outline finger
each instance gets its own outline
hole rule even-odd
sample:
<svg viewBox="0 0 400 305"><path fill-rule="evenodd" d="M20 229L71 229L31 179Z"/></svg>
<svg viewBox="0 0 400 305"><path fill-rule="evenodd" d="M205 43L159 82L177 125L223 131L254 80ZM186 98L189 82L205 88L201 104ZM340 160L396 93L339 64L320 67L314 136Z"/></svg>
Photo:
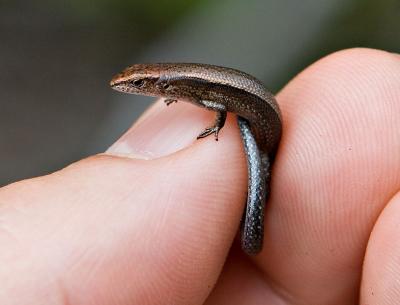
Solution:
<svg viewBox="0 0 400 305"><path fill-rule="evenodd" d="M115 143L106 152L110 154L133 157L143 159L153 159L168 155L184 148L195 142L198 134L213 121L214 113L183 102L176 103L167 107L162 101L158 101L144 113L132 127Z"/></svg>
<svg viewBox="0 0 400 305"><path fill-rule="evenodd" d="M380 215L371 235L368 245L365 259L363 267L363 272L361 290L361 300L360 304L375 304L386 305L397 304L400 297L400 285L398 275L400 271L399 257L400 255L400 229L399 225L400 211L400 193L398 192L394 198L390 200L388 204Z"/></svg>
<svg viewBox="0 0 400 305"><path fill-rule="evenodd" d="M291 81L277 96L283 115L283 136L273 170L271 199L267 204L265 227L264 252L254 260L260 270L249 268L244 273L239 269L234 271L228 266L221 276L221 281L214 291L207 304L259 304L263 301L278 304L355 304L358 300L361 267L368 237L375 220L384 206L399 187L400 139L398 132L400 125L400 61L399 56L380 51L364 49L355 49L335 53L317 62ZM246 282L252 282L251 287L238 283L237 279L242 278L243 274L247 277Z"/></svg>
<svg viewBox="0 0 400 305"><path fill-rule="evenodd" d="M283 113L283 136L274 169L272 198L266 211L265 245L263 254L257 258L257 263L276 286L294 299L313 304L353 304L357 298L363 257L370 232L378 215L400 185L400 138L398 132L400 128L400 61L398 57L386 52L364 49L355 49L336 53L316 63L296 77L279 95L278 99Z"/></svg>
<svg viewBox="0 0 400 305"><path fill-rule="evenodd" d="M163 157L148 161L109 155L97 156L79 162L51 175L14 184L0 190L0 212L2 233L0 234L1 260L8 263L0 267L1 297L22 304L52 304L59 302L74 304L201 304L216 281L240 221L246 193L246 164L235 119L231 116L217 143L212 137L197 141L188 147L170 155L165 154L192 140L212 119L212 114L191 105L174 105L174 109L160 110L158 105L122 139L125 154L137 153ZM131 140L142 138L143 142Z"/></svg>
<svg viewBox="0 0 400 305"><path fill-rule="evenodd" d="M271 282L267 281L265 275L237 246L229 255L222 272L215 287L205 303L207 305L223 305L227 304L231 305L252 304L266 304L281 305L290 304L288 300L286 300Z"/></svg>

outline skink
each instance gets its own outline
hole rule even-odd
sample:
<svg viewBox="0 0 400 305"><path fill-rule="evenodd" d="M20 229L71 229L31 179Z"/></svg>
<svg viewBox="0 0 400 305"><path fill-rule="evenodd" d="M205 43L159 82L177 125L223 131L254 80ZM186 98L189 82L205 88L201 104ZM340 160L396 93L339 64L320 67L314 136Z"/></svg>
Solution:
<svg viewBox="0 0 400 305"><path fill-rule="evenodd" d="M215 124L199 134L198 139L213 134L218 141L218 134L225 122L227 112L238 114L238 122L246 154L248 167L248 189L246 209L243 215L241 234L241 246L246 253L252 255L259 253L263 246L264 224L264 211L265 203L269 195L269 188L271 173L271 167L281 136L282 127L280 110L273 95L255 78L243 72L234 69L204 64L186 63L162 63L158 64L137 64L130 67L113 77L110 84L113 89L123 92L165 98L165 103L168 105L179 100L186 101L216 112Z"/></svg>

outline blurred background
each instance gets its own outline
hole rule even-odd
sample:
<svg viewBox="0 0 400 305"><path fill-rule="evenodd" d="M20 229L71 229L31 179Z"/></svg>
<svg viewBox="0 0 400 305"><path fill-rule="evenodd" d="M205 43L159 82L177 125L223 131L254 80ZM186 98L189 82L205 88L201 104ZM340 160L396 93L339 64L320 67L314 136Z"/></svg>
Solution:
<svg viewBox="0 0 400 305"><path fill-rule="evenodd" d="M250 73L262 80L275 93L297 73L317 59L336 50L358 46L377 48L400 53L400 0L220 0L156 0L152 1L134 0L66 0L1 0L0 8L0 186L10 182L51 172L86 156L104 151L123 133L150 103L153 99L119 94L109 88L108 83L113 74L134 63L175 61L182 62L201 62L233 67Z"/></svg>

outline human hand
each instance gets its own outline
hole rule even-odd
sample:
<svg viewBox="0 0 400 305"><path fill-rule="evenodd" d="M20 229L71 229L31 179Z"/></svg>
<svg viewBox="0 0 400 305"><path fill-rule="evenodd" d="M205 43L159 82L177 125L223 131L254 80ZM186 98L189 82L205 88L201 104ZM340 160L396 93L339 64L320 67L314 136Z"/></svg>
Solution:
<svg viewBox="0 0 400 305"><path fill-rule="evenodd" d="M260 255L252 257L245 256L234 241L246 199L247 181L246 163L235 118L230 115L217 143L211 138L195 141L197 134L212 121L213 114L188 104L179 103L166 110L162 102L157 103L105 154L88 158L50 175L19 182L0 189L0 304L69 304L74 305L179 304L249 304L355 304L361 299L360 304L397 304L400 296L399 272L400 238L400 152L400 56L376 50L356 49L333 54L311 66L291 81L277 96L283 115L283 136L272 172L272 194L266 209L264 249Z"/></svg>

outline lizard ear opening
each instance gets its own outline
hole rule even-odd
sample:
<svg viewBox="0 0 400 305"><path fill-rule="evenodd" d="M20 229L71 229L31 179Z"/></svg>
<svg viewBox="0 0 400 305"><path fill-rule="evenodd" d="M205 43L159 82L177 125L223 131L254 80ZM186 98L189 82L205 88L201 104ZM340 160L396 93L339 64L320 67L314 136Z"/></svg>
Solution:
<svg viewBox="0 0 400 305"><path fill-rule="evenodd" d="M169 83L169 79L167 77L163 76L161 76L156 82L156 86L160 89L167 90L171 87Z"/></svg>
<svg viewBox="0 0 400 305"><path fill-rule="evenodd" d="M172 87L170 85L166 80L165 80L161 81L157 81L156 86L160 89L167 90Z"/></svg>

